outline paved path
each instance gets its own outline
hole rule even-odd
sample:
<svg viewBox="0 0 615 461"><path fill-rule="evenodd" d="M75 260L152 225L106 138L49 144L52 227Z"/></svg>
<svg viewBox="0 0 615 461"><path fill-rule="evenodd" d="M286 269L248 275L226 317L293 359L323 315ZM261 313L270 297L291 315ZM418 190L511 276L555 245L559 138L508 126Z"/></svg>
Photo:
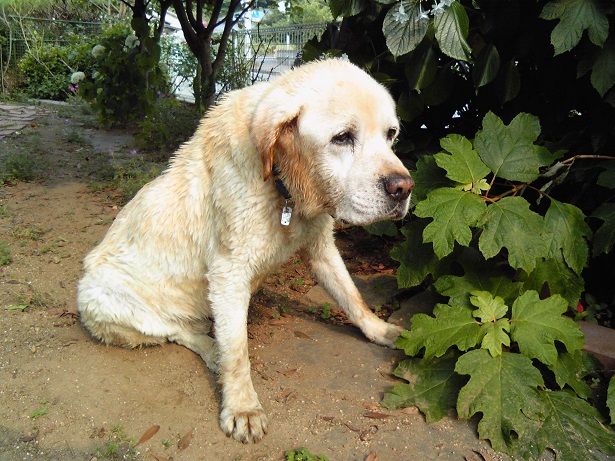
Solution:
<svg viewBox="0 0 615 461"><path fill-rule="evenodd" d="M4 137L9 136L31 125L35 118L45 110L40 107L19 105L0 103L0 137Z"/></svg>

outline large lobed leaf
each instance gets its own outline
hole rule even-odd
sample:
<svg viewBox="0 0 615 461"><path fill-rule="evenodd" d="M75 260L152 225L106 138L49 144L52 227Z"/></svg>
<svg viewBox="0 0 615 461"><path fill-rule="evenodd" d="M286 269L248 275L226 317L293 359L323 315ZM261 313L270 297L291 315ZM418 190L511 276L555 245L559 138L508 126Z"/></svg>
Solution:
<svg viewBox="0 0 615 461"><path fill-rule="evenodd" d="M403 349L407 355L414 356L418 354L422 348L426 348L423 356L427 359L443 356L451 347L456 346L459 350L464 351L476 346L482 339L483 333L477 321L472 315L472 310L464 307L441 304L437 304L434 309L434 317L424 314L415 314L411 320L411 330L402 332L396 344L399 348Z"/></svg>
<svg viewBox="0 0 615 461"><path fill-rule="evenodd" d="M486 209L486 205L478 195L451 188L439 188L429 193L426 200L419 202L415 210L415 215L421 217L432 217L433 221L423 230L423 242L433 242L433 249L438 258L443 258L453 251L455 241L464 246L468 246L472 237L471 227L476 225Z"/></svg>
<svg viewBox="0 0 615 461"><path fill-rule="evenodd" d="M605 222L599 227L594 236L593 243L593 255L596 256L602 253L609 253L612 249L615 242L615 203L602 203L594 212L592 216L600 219Z"/></svg>
<svg viewBox="0 0 615 461"><path fill-rule="evenodd" d="M516 451L527 458L538 459L545 449L550 448L555 451L558 460L591 461L601 461L605 459L599 452L608 455L615 455L615 433L603 424L603 419L597 410L584 400L580 399L570 391L557 391L541 390L539 394L541 410L543 414L539 421L535 421L536 431L531 440L520 440L522 449Z"/></svg>
<svg viewBox="0 0 615 461"><path fill-rule="evenodd" d="M608 20L596 1L592 0L555 0L546 4L541 13L540 17L548 20L559 19L558 23L553 30L551 34L551 42L554 47L555 55L561 54L574 48L579 42L584 31L587 30L590 40L595 44L601 47L604 43L608 35L609 25Z"/></svg>
<svg viewBox="0 0 615 461"><path fill-rule="evenodd" d="M437 278L442 275L446 271L450 264L448 261L439 259L434 253L432 246L422 242L422 234L427 220L414 220L404 226L401 231L406 238L402 243L394 247L389 256L400 263L396 275L399 288L409 288L417 286L424 282L430 276Z"/></svg>
<svg viewBox="0 0 615 461"><path fill-rule="evenodd" d="M475 183L489 174L490 170L480 158L469 140L463 136L456 134L451 134L440 140L440 145L446 151L433 155L438 166L447 171L446 176L450 179L458 183L463 184Z"/></svg>
<svg viewBox="0 0 615 461"><path fill-rule="evenodd" d="M451 186L451 182L446 178L444 170L437 165L434 156L426 155L419 158L416 165L416 171L411 173L416 183L411 196L411 204L414 206L421 201L425 200L429 192L441 187L447 187Z"/></svg>
<svg viewBox="0 0 615 461"><path fill-rule="evenodd" d="M469 418L478 413L482 413L478 428L480 437L489 439L494 449L498 451L509 451L515 435L521 438L531 435L533 428L528 417L536 419L540 402L538 395L537 388L544 385L541 374L532 364L531 359L519 354L506 352L494 357L485 349L469 351L458 359L455 369L457 373L471 376L469 382L460 390L457 403L457 410L460 418Z"/></svg>
<svg viewBox="0 0 615 461"><path fill-rule="evenodd" d="M545 236L549 247L548 257L556 257L561 248L565 260L569 267L573 269L576 274L580 275L587 262L589 252L587 243L585 239L592 236L591 230L585 220L585 216L580 209L570 204L551 199L551 203L544 219L545 220L546 232Z"/></svg>
<svg viewBox="0 0 615 461"><path fill-rule="evenodd" d="M563 260L563 255L560 254L548 259L540 259L534 269L529 273L521 272L519 278L523 285L524 291L533 290L540 292L543 288L544 284L547 283L550 294L558 294L566 300L569 306L575 306L580 298L584 288L584 281L582 277L574 273Z"/></svg>
<svg viewBox="0 0 615 461"><path fill-rule="evenodd" d="M457 355L448 354L443 357L429 360L423 359L408 359L400 362L394 374L408 381L408 383L400 383L386 391L383 403L386 408L393 409L415 406L425 414L427 422L435 422L444 417L449 409L455 406L459 390L466 382L465 378L454 372Z"/></svg>
<svg viewBox="0 0 615 461"><path fill-rule="evenodd" d="M608 387L607 396L607 407L609 408L610 414L611 424L615 424L615 376L612 376Z"/></svg>
<svg viewBox="0 0 615 461"><path fill-rule="evenodd" d="M542 217L529 209L529 203L521 197L506 197L488 206L478 226L484 228L479 240L479 249L487 259L498 254L503 247L507 247L509 263L514 268L520 268L530 273L534 268L538 258L547 256L547 249L544 239L544 221Z"/></svg>
<svg viewBox="0 0 615 461"><path fill-rule="evenodd" d="M561 296L555 295L541 301L536 291L527 291L513 303L511 319L511 338L518 344L520 352L527 357L538 360L547 365L554 365L558 357L555 341L562 342L570 353L582 349L585 343L584 336L579 327L573 320L562 316L567 309L568 304Z"/></svg>
<svg viewBox="0 0 615 461"><path fill-rule="evenodd" d="M490 112L485 115L482 124L482 130L478 131L474 143L474 147L483 161L496 176L513 181L529 182L538 178L540 174L539 168L548 165L553 162L554 158L552 154L544 148L533 144L539 135L541 130L538 118L526 113L520 113L513 119L509 125L505 125L499 117Z"/></svg>
<svg viewBox="0 0 615 461"><path fill-rule="evenodd" d="M569 352L560 352L556 362L549 367L554 374L558 386L563 390L566 385L573 389L578 396L584 399L590 398L592 394L592 390L584 380L583 378L596 369L600 368L600 362L592 355L581 350L577 350L571 353Z"/></svg>

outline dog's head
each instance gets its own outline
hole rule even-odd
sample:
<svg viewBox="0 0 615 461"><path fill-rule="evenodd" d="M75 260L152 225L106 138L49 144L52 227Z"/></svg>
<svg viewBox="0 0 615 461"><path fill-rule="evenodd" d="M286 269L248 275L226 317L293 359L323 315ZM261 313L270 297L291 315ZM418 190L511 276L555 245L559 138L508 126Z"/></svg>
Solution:
<svg viewBox="0 0 615 461"><path fill-rule="evenodd" d="M337 219L352 224L362 225L385 219L401 219L408 211L413 182L408 171L394 153L391 147L399 132L394 101L384 88L359 68L343 60L323 60L296 68L273 82L256 107L251 124L252 137L263 161L265 181L271 176L273 162L280 168L282 178L296 202L297 209L306 215L327 212Z"/></svg>

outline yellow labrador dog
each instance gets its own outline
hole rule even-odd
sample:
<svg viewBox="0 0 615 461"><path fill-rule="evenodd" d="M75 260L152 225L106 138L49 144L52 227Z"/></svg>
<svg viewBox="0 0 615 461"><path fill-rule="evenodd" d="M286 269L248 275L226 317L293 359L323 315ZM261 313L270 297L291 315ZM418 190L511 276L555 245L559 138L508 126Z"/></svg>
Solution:
<svg viewBox="0 0 615 461"><path fill-rule="evenodd" d="M129 347L176 342L199 354L211 370L219 373L222 390L220 425L224 432L243 442L258 442L267 431L267 418L251 382L246 323L250 296L262 279L298 251L308 261L317 280L325 287L351 320L373 342L392 347L401 329L376 317L367 307L353 283L334 243L333 219L360 226L384 219L400 219L407 214L413 182L408 171L392 151L392 145L399 131L394 102L386 90L360 69L343 60L322 60L296 68L275 80L232 92L203 119L194 136L178 150L166 172L146 186L121 211L102 242L84 259L85 273L78 287L78 304L82 322L92 335L105 343ZM209 334L212 320L215 326L215 340Z"/></svg>

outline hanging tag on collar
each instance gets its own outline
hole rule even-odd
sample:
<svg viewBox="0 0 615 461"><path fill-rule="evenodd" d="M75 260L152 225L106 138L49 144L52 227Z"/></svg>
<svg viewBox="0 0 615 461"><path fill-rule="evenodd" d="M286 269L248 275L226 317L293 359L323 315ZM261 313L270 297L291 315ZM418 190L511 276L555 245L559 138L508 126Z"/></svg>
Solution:
<svg viewBox="0 0 615 461"><path fill-rule="evenodd" d="M282 210L281 219L281 224L284 226L288 226L290 223L291 218L293 209L288 200L286 200L285 204Z"/></svg>

